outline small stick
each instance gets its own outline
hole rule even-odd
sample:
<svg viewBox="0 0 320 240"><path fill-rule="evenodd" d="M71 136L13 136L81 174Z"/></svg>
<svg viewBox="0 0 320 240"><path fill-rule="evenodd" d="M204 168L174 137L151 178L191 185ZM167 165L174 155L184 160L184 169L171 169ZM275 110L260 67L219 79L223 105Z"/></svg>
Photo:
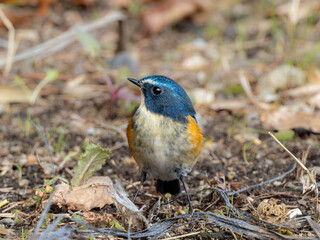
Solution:
<svg viewBox="0 0 320 240"><path fill-rule="evenodd" d="M300 160L291 153L271 132L268 132L269 135L285 150L289 155L293 157L296 162L300 165L303 170L305 170L313 186L311 187L314 188L315 196L315 203L316 217L318 218L320 213L319 210L319 206L318 202L319 198L319 192L317 186L317 184L315 180L312 176L309 171Z"/></svg>
<svg viewBox="0 0 320 240"><path fill-rule="evenodd" d="M179 236L175 236L167 238L162 239L165 240L171 240L178 239L182 238L189 237L196 235L197 235L202 232L199 231L197 232L193 232L185 234Z"/></svg>

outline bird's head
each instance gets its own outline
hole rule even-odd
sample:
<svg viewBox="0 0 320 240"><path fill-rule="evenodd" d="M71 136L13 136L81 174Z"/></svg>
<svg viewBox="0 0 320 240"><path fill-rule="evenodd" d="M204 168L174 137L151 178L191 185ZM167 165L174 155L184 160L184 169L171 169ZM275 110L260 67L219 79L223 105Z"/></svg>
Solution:
<svg viewBox="0 0 320 240"><path fill-rule="evenodd" d="M195 118L195 111L191 102L187 94L183 88L170 78L163 76L157 75L149 76L138 80L130 78L128 80L140 87L143 96L141 102L142 105L145 105L146 109L154 113L163 115L172 119L176 121L183 122L187 122L187 117L190 116Z"/></svg>

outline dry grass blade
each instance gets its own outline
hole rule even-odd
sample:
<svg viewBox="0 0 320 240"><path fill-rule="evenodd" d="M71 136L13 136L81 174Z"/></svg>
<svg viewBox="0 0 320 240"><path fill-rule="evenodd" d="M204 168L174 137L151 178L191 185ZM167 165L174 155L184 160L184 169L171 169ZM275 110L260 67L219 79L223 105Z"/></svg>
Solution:
<svg viewBox="0 0 320 240"><path fill-rule="evenodd" d="M311 190L315 192L315 213L317 218L319 218L320 214L319 209L319 202L318 204L319 196L319 192L317 186L317 184L315 180L312 176L310 172L299 159L290 152L271 132L268 132L269 135L285 150L289 155L293 157L296 162L300 165L303 170L305 170L312 184L311 186Z"/></svg>
<svg viewBox="0 0 320 240"><path fill-rule="evenodd" d="M258 101L254 95L251 89L250 83L249 82L247 78L244 73L244 72L241 71L239 74L239 77L241 85L249 99L254 105L262 109L267 110L271 110L275 108L275 106Z"/></svg>
<svg viewBox="0 0 320 240"><path fill-rule="evenodd" d="M196 235L200 233L200 231L196 232L194 232L185 234L178 236L171 237L167 238L162 239L164 240L171 240L178 239L182 238L189 237Z"/></svg>
<svg viewBox="0 0 320 240"><path fill-rule="evenodd" d="M8 51L7 55L6 64L4 71L4 76L8 76L9 72L10 73L12 65L15 52L15 30L13 25L10 21L6 16L0 6L0 18L8 30L9 31L8 38Z"/></svg>
<svg viewBox="0 0 320 240"><path fill-rule="evenodd" d="M80 26L76 26L72 28L66 32L57 37L56 37L38 45L18 54L12 59L12 62L15 62L31 58L36 56L41 57L47 56L63 49L69 45L76 40L76 34L79 29L84 32L91 31L95 29L107 27L105 26L111 23L111 22L115 22L120 20L124 18L122 14L118 12L112 12L88 24ZM7 59L0 59L0 67L1 67L7 64Z"/></svg>
<svg viewBox="0 0 320 240"><path fill-rule="evenodd" d="M314 221L309 217L306 218L306 219L311 227L317 235L320 240L320 225Z"/></svg>

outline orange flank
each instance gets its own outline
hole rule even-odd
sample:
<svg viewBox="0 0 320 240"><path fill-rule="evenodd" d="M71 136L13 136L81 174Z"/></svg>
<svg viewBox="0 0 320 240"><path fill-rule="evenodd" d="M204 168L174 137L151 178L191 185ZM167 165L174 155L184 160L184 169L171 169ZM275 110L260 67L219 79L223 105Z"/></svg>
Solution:
<svg viewBox="0 0 320 240"><path fill-rule="evenodd" d="M190 135L190 138L191 142L194 146L194 150L197 155L199 155L201 151L202 145L203 136L202 135L200 129L198 125L191 116L188 116L189 123L188 124L188 131Z"/></svg>
<svg viewBox="0 0 320 240"><path fill-rule="evenodd" d="M133 135L134 133L132 127L132 118L131 118L128 123L127 130L126 132L128 141L129 149L130 153L133 154L132 147Z"/></svg>

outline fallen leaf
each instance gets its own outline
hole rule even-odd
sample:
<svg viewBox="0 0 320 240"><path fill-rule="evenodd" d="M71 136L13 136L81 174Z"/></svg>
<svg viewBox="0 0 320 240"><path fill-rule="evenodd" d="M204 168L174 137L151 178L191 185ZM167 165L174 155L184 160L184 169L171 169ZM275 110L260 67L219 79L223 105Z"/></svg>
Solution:
<svg viewBox="0 0 320 240"><path fill-rule="evenodd" d="M262 112L260 117L262 122L265 126L265 128L270 128L278 130L285 130L298 128L302 128L316 133L320 133L320 112L313 113L308 111L304 111L300 109L295 106L281 106L280 108L274 111L266 111Z"/></svg>
<svg viewBox="0 0 320 240"><path fill-rule="evenodd" d="M316 107L320 108L320 93L319 93L315 95L308 100L308 103L313 106L317 106ZM320 92L320 89L319 90Z"/></svg>
<svg viewBox="0 0 320 240"><path fill-rule="evenodd" d="M118 210L121 214L122 218L124 218L126 223L127 221L131 222L133 226L134 226L140 229L145 229L143 228L148 227L148 223L147 219L143 216L142 211L138 209L134 203L126 196L126 192L124 190L120 181L116 181L116 184L114 185L115 195L115 204Z"/></svg>
<svg viewBox="0 0 320 240"><path fill-rule="evenodd" d="M247 108L248 108L249 102L250 101L244 100L239 99L237 100L217 100L213 102L210 106L211 109L216 111L223 110L231 110L229 111L243 110Z"/></svg>
<svg viewBox="0 0 320 240"><path fill-rule="evenodd" d="M302 86L295 88L290 89L284 92L283 95L285 96L296 97L311 96L320 92L320 85L319 83L317 84L310 84Z"/></svg>
<svg viewBox="0 0 320 240"><path fill-rule="evenodd" d="M207 90L203 88L196 88L192 90L191 95L191 96L195 103L210 104L214 101L215 97L215 94L213 90Z"/></svg>
<svg viewBox="0 0 320 240"><path fill-rule="evenodd" d="M0 225L0 234L1 234L5 235L9 233L9 232L4 226Z"/></svg>
<svg viewBox="0 0 320 240"><path fill-rule="evenodd" d="M185 59L182 63L182 69L189 71L194 71L196 72L201 70L205 70L209 65L209 64L208 60L199 54L196 54L192 56Z"/></svg>
<svg viewBox="0 0 320 240"><path fill-rule="evenodd" d="M129 198L127 198L126 194L120 182L113 184L111 179L106 176L96 176L90 178L86 183L78 187L73 187L63 183L57 185L51 203L60 207L65 206L69 209L76 210L81 210L86 212L94 208L102 208L106 205L115 204L121 216L125 221L123 222L130 222L134 226L140 229L144 228L149 224L141 212Z"/></svg>
<svg viewBox="0 0 320 240"><path fill-rule="evenodd" d="M282 223L286 221L288 217L287 212L288 214L288 210L285 205L286 204L280 203L282 204L278 204L279 199L269 198L271 199L266 199L261 202L258 207L257 210L258 215L260 219L266 221L270 223L275 223L277 224Z"/></svg>
<svg viewBox="0 0 320 240"><path fill-rule="evenodd" d="M257 88L259 92L259 89L270 88L276 91L277 89L281 89L285 87L296 87L301 85L306 82L307 78L307 74L302 70L296 67L288 65L281 65L270 72L264 77L258 81L258 85Z"/></svg>
<svg viewBox="0 0 320 240"><path fill-rule="evenodd" d="M197 6L192 1L178 0L173 0L169 1L161 1L151 7L144 13L143 18L143 23L146 27L149 32L153 34L158 33L162 30L167 26L178 21L183 19L197 10Z"/></svg>
<svg viewBox="0 0 320 240"><path fill-rule="evenodd" d="M73 210L77 210L88 211L94 208L103 208L106 204L111 205L114 201L114 193L112 180L108 177L92 177L84 184L78 187L72 187L65 183L61 183L55 187L55 192L52 200L52 204L60 206L65 206Z"/></svg>
<svg viewBox="0 0 320 240"><path fill-rule="evenodd" d="M31 96L31 94L27 91L18 86L0 85L0 103L12 103L25 102L29 102L29 100Z"/></svg>
<svg viewBox="0 0 320 240"><path fill-rule="evenodd" d="M26 164L29 165L37 165L38 163L37 159L35 155L27 155L26 160Z"/></svg>

